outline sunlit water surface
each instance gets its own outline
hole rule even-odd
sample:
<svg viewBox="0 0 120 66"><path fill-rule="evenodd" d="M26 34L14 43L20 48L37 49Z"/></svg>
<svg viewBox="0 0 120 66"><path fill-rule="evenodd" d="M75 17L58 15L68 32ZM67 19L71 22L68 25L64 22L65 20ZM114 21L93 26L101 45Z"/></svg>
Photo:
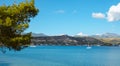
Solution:
<svg viewBox="0 0 120 66"><path fill-rule="evenodd" d="M0 66L120 66L120 47L115 47L99 46L92 46L92 48L88 48L85 46L39 46L35 47L32 47L26 48L21 51L17 52L11 51L7 51L7 53L3 54L4 53L0 53Z"/></svg>

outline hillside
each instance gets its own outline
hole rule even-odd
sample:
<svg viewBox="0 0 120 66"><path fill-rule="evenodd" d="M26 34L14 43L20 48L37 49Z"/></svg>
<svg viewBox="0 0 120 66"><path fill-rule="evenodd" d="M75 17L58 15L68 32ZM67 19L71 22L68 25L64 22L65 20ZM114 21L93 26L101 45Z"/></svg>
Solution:
<svg viewBox="0 0 120 66"><path fill-rule="evenodd" d="M100 45L105 44L105 43L97 39L90 37L74 37L66 35L61 35L63 36L48 36L34 37L32 39L32 43L34 44L38 44L42 45L46 44L51 45L86 45L90 44L95 45Z"/></svg>
<svg viewBox="0 0 120 66"><path fill-rule="evenodd" d="M104 42L105 43L111 44L114 45L120 45L120 35L119 34L111 33L103 33L105 34L98 35L94 35L90 36Z"/></svg>
<svg viewBox="0 0 120 66"><path fill-rule="evenodd" d="M114 45L120 45L120 38L100 38L99 40L103 41L105 43L110 43Z"/></svg>

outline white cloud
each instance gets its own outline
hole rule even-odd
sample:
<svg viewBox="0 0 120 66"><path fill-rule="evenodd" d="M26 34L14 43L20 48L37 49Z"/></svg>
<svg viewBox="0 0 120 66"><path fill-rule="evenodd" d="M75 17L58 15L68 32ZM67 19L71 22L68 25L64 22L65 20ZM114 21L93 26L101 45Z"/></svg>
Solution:
<svg viewBox="0 0 120 66"><path fill-rule="evenodd" d="M57 13L62 14L66 12L63 10L56 10L55 13Z"/></svg>
<svg viewBox="0 0 120 66"><path fill-rule="evenodd" d="M109 22L118 21L120 20L120 3L116 4L118 5L112 5L109 9L107 13L107 18Z"/></svg>
<svg viewBox="0 0 120 66"><path fill-rule="evenodd" d="M84 34L81 32L76 35L78 36L89 36L86 34Z"/></svg>
<svg viewBox="0 0 120 66"><path fill-rule="evenodd" d="M101 13L92 13L92 17L95 18L104 19L105 18L105 14Z"/></svg>
<svg viewBox="0 0 120 66"><path fill-rule="evenodd" d="M107 14L99 13L92 13L92 17L95 18L102 18L100 19L105 18L107 19L107 21L111 22L120 21L120 3L116 4L118 5L112 5L107 12ZM105 17L105 15L106 15L106 16Z"/></svg>

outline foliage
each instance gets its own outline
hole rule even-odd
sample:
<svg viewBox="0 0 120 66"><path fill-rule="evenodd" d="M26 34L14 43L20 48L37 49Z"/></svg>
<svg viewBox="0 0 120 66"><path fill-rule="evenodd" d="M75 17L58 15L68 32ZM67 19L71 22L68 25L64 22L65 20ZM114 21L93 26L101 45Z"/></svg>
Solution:
<svg viewBox="0 0 120 66"><path fill-rule="evenodd" d="M15 50L19 50L25 46L31 43L31 33L23 34L24 31L29 27L30 19L36 16L37 15L39 10L35 7L34 2L34 0L28 1L27 0L24 2L22 2L18 4L14 3L14 4L8 6L4 5L0 6L0 45L8 48L11 50L11 49Z"/></svg>

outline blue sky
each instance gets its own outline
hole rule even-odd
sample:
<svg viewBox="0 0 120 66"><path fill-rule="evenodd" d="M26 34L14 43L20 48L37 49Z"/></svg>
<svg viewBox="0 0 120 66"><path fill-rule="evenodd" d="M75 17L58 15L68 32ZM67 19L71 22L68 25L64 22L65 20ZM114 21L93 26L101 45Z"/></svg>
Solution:
<svg viewBox="0 0 120 66"><path fill-rule="evenodd" d="M38 15L34 18L31 21L30 26L25 32L43 33L49 35L57 35L62 34L75 35L79 33L83 33L88 35L99 34L107 33L107 32L120 34L120 8L119 6L120 0L35 0L35 5L40 11ZM11 0L5 0L1 2L0 5L4 3L8 4L12 3ZM20 0L16 1L19 2Z"/></svg>

